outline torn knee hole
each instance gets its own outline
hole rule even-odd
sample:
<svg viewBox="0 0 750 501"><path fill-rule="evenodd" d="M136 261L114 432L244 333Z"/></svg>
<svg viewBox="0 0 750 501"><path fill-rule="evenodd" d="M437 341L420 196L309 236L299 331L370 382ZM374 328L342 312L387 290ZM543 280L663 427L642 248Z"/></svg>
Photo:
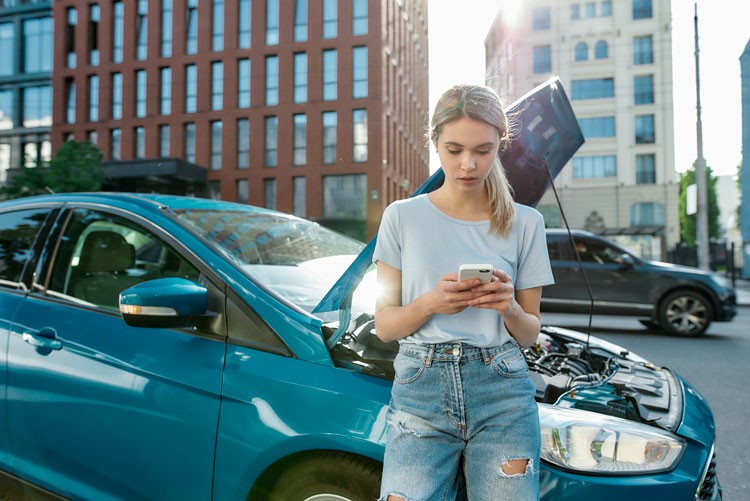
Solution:
<svg viewBox="0 0 750 501"><path fill-rule="evenodd" d="M511 459L509 460L504 460L501 467L502 473L509 476L512 475L524 475L527 471L531 462L527 459Z"/></svg>
<svg viewBox="0 0 750 501"><path fill-rule="evenodd" d="M386 501L405 501L403 497L397 496L389 495Z"/></svg>

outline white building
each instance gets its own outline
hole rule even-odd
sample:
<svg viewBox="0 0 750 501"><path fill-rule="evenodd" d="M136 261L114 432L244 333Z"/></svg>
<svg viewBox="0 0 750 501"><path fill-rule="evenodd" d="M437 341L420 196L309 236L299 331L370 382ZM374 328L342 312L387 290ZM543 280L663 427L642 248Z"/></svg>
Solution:
<svg viewBox="0 0 750 501"><path fill-rule="evenodd" d="M554 76L560 77L587 141L558 176L555 185L570 227L589 229L621 242L645 258L662 259L669 248L679 241L678 193L679 185L674 163L672 47L670 0L526 0L512 21L500 10L485 40L487 82L510 102ZM561 226L562 222L552 190L548 191L537 207L545 214L548 226Z"/></svg>

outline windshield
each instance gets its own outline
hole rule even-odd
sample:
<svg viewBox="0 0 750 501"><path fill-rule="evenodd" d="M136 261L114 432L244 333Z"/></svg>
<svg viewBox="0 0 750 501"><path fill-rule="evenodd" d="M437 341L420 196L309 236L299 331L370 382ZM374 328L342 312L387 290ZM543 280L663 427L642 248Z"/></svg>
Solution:
<svg viewBox="0 0 750 501"><path fill-rule="evenodd" d="M249 208L233 210L186 209L174 211L178 221L199 234L254 281L310 313L344 272L364 247L362 243L310 221L280 213ZM374 310L375 278L372 266L354 294L352 310L360 313ZM320 316L325 321L338 319L338 312L325 312Z"/></svg>

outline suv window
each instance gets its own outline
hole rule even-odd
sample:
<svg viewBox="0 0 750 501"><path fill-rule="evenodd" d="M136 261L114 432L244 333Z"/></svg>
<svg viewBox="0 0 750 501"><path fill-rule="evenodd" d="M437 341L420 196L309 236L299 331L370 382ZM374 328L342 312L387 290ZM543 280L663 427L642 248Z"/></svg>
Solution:
<svg viewBox="0 0 750 501"><path fill-rule="evenodd" d="M604 243L594 240L576 238L576 248L583 262L592 262L601 264L618 263L622 262L621 253L619 250Z"/></svg>
<svg viewBox="0 0 750 501"><path fill-rule="evenodd" d="M20 282L25 263L32 257L32 248L38 233L50 211L49 209L26 209L0 214L0 284L15 286Z"/></svg>
<svg viewBox="0 0 750 501"><path fill-rule="evenodd" d="M58 295L81 303L117 310L120 292L140 282L163 277L183 277L197 282L200 277L199 271L176 251L151 232L136 223L115 215L91 210L78 209L73 212L64 232L61 244L56 256L47 290L49 294Z"/></svg>

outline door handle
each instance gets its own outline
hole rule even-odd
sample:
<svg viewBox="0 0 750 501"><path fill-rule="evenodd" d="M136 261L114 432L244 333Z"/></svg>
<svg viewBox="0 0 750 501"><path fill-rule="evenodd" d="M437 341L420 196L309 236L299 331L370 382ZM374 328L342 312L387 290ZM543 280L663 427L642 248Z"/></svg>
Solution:
<svg viewBox="0 0 750 501"><path fill-rule="evenodd" d="M56 334L54 330L50 329L42 329L36 333L24 332L22 336L23 341L31 345L41 349L54 350L60 350L62 347L62 341L56 338Z"/></svg>

